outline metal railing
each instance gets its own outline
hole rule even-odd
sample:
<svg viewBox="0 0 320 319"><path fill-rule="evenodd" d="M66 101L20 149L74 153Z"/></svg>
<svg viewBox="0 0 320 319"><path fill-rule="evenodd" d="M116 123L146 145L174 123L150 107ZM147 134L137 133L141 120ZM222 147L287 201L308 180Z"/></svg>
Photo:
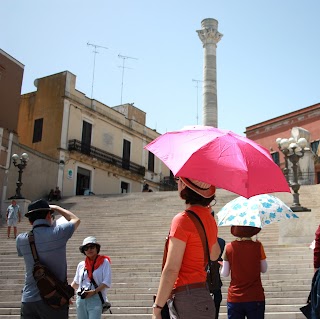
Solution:
<svg viewBox="0 0 320 319"><path fill-rule="evenodd" d="M98 148L92 146L81 142L81 141L75 139L69 140L68 145L68 151L76 151L89 156L97 159L101 161L132 172L133 173L143 176L145 175L145 167L139 165L127 160Z"/></svg>
<svg viewBox="0 0 320 319"><path fill-rule="evenodd" d="M174 191L178 189L176 181L175 181L173 176L165 176L160 182L160 191Z"/></svg>

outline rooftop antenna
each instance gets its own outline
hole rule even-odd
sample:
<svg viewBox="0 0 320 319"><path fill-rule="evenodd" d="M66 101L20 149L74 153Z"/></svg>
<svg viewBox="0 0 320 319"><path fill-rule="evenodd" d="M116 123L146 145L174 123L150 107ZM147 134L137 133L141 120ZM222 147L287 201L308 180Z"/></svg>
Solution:
<svg viewBox="0 0 320 319"><path fill-rule="evenodd" d="M196 86L195 86L197 89L197 109L196 116L197 126L198 124L198 95L199 89L198 91L199 87L199 83L204 81L192 79L193 82L196 82Z"/></svg>
<svg viewBox="0 0 320 319"><path fill-rule="evenodd" d="M122 75L121 92L121 103L119 104L122 104L123 89L124 79L124 70L125 68L130 69L132 68L126 67L125 66L125 60L127 59L131 59L138 60L137 58L126 56L124 56L120 54L118 54L118 57L123 59L123 63L122 66L120 66L122 69Z"/></svg>
<svg viewBox="0 0 320 319"><path fill-rule="evenodd" d="M97 51L97 48L108 49L107 47L101 46L94 44L92 44L88 42L87 45L88 46L93 46L94 48L94 52L93 50L94 56L93 73L92 82L91 99L92 101L93 95L94 80L95 70L95 64L96 54L100 52Z"/></svg>

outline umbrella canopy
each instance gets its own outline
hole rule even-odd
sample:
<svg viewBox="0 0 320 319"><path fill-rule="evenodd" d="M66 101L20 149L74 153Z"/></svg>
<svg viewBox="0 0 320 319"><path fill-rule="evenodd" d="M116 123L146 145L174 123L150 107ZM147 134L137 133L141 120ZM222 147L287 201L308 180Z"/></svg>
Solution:
<svg viewBox="0 0 320 319"><path fill-rule="evenodd" d="M289 219L298 218L298 216L283 202L277 197L267 194L260 195L257 195L247 199L243 197L238 197L225 205L217 214L218 220L218 226L234 226L238 225L243 226L250 226L262 228L266 225L285 219Z"/></svg>
<svg viewBox="0 0 320 319"><path fill-rule="evenodd" d="M229 131L206 126L194 126L194 127L178 131L165 133L144 147L151 152L166 164L175 176L185 177L202 181L230 191L248 198L257 194L279 192L290 192L288 184L279 166L275 164L268 150L249 139L241 136Z"/></svg>

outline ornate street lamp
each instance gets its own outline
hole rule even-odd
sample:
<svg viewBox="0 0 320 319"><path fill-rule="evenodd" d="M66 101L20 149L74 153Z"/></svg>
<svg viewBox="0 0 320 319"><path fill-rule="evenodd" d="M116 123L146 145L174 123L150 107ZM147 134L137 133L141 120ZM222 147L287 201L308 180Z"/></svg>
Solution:
<svg viewBox="0 0 320 319"><path fill-rule="evenodd" d="M25 198L21 195L22 177L23 169L27 166L27 162L29 158L29 157L27 153L23 153L20 158L19 155L15 154L12 155L12 160L15 167L18 167L19 171L17 172L19 173L18 180L16 183L17 186L16 190L16 194L13 196L9 198L12 199L23 199ZM18 162L20 159L20 163Z"/></svg>
<svg viewBox="0 0 320 319"><path fill-rule="evenodd" d="M283 170L286 179L289 185L292 189L294 193L293 194L293 204L290 208L294 211L297 212L308 211L312 211L309 209L301 206L299 199L299 193L300 185L298 181L298 163L300 159L304 156L304 153L308 144L307 140L305 138L301 138L297 141L292 137L288 139L284 138L277 138L276 141L278 145L279 149L284 155L285 163L285 167ZM293 180L292 183L289 179L289 174L288 161L292 163Z"/></svg>

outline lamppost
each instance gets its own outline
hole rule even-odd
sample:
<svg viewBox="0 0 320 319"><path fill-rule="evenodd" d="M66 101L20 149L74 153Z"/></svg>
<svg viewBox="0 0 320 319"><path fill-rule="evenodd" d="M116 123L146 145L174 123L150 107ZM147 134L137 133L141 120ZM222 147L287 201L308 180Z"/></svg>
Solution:
<svg viewBox="0 0 320 319"><path fill-rule="evenodd" d="M16 190L16 194L9 199L23 199L25 198L21 195L22 177L23 169L27 166L27 162L29 158L28 154L27 153L23 153L20 158L19 156L20 155L14 154L12 156L12 160L15 167L18 167L19 171L17 172L19 173L18 180L16 183L17 186ZM20 159L20 163L18 163L18 160Z"/></svg>
<svg viewBox="0 0 320 319"><path fill-rule="evenodd" d="M293 137L288 139L284 138L277 138L276 141L278 145L279 150L284 154L285 163L285 167L283 170L286 179L289 185L292 189L294 191L293 196L293 203L291 207L290 207L293 211L298 212L306 211L310 211L312 210L301 206L299 199L299 193L300 185L298 181L298 163L300 159L304 156L305 149L308 144L307 140L304 138L299 138L297 143ZM293 180L292 183L289 179L289 174L288 161L292 163Z"/></svg>

